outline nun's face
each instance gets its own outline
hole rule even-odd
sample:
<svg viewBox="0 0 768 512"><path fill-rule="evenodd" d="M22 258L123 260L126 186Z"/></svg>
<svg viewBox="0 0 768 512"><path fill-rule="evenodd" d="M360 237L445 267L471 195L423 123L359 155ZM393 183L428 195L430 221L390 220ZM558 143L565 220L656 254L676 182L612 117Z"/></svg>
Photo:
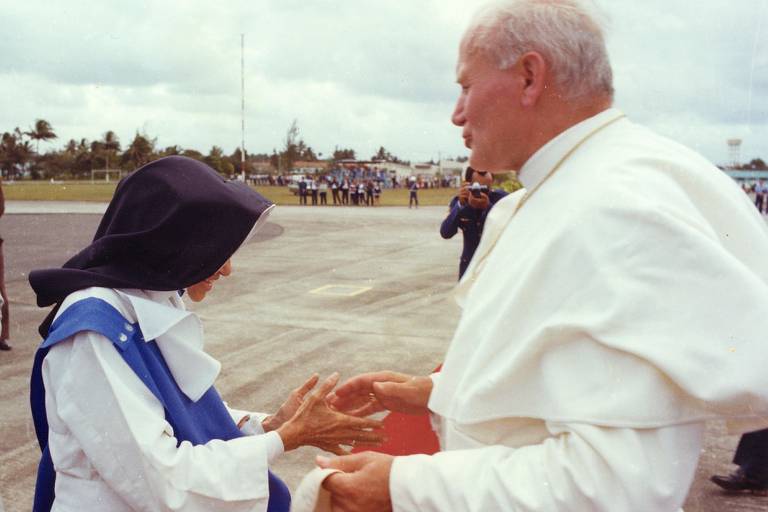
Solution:
<svg viewBox="0 0 768 512"><path fill-rule="evenodd" d="M187 292L191 300L195 302L198 302L203 300L208 292L213 288L214 282L223 276L229 276L232 270L231 261L228 259L221 268L216 271L213 275L203 281L188 287Z"/></svg>

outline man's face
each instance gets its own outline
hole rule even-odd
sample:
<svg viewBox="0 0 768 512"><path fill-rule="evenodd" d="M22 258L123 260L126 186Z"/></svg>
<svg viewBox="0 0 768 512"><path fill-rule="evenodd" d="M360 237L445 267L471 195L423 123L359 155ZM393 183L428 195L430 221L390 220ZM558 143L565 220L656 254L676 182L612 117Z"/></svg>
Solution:
<svg viewBox="0 0 768 512"><path fill-rule="evenodd" d="M474 170L472 174L472 183L476 182L482 185L488 186L490 188L493 183L493 177L491 173L487 171L482 171Z"/></svg>
<svg viewBox="0 0 768 512"><path fill-rule="evenodd" d="M452 116L452 123L463 128L462 134L466 146L471 149L470 165L475 168L497 172L515 169L521 164L515 156L520 152L516 148L521 145L520 137L524 130L519 101L521 85L512 70L500 70L492 59L478 51L469 53L462 47L457 68L457 81L461 87L461 92Z"/></svg>

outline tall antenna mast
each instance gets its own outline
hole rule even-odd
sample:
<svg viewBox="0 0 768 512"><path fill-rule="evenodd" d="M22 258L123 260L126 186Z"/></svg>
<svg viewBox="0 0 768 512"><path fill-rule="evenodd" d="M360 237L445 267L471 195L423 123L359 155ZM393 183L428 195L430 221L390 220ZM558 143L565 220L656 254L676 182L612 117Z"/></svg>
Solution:
<svg viewBox="0 0 768 512"><path fill-rule="evenodd" d="M245 108L244 85L244 34L241 34L241 181L245 183L245 154L244 139L245 117Z"/></svg>

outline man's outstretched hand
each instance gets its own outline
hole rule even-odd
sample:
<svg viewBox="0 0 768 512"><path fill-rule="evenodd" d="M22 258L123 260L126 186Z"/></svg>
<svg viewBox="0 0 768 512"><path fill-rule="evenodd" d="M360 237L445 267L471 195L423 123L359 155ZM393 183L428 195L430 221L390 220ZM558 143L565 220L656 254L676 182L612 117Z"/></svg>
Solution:
<svg viewBox="0 0 768 512"><path fill-rule="evenodd" d="M351 512L355 511L374 512L390 512L392 508L389 486L389 479L394 456L372 452L366 452L332 459L318 456L316 460L319 467L338 469L343 473L335 473L327 477L322 486L332 494L331 500L333 512Z"/></svg>
<svg viewBox="0 0 768 512"><path fill-rule="evenodd" d="M327 397L328 403L336 409L350 415L363 417L380 411L391 411L409 414L424 414L428 412L427 406L432 389L432 380L428 377L416 377L400 373L388 371L361 374L349 379Z"/></svg>

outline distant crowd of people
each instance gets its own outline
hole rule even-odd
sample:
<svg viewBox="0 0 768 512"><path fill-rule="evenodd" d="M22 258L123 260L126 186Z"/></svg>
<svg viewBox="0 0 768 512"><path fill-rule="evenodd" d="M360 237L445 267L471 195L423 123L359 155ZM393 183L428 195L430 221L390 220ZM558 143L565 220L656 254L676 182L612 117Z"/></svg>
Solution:
<svg viewBox="0 0 768 512"><path fill-rule="evenodd" d="M351 182L364 183L371 181L379 183L382 189L410 188L412 181L418 179L420 188L451 188L459 186L459 176L432 176L428 175L412 176L394 176L385 171L361 167L359 168L335 168L322 173L305 175L305 180L314 179L320 181L324 180L330 185L333 179L340 183L344 180ZM277 175L270 175L265 174L251 176L248 180L250 184L261 186L288 186L296 182L296 175L289 174Z"/></svg>
<svg viewBox="0 0 768 512"><path fill-rule="evenodd" d="M761 214L768 214L768 184L766 184L765 180L761 179L756 183L749 184L745 183L742 184L742 188L753 200L756 207Z"/></svg>
<svg viewBox="0 0 768 512"><path fill-rule="evenodd" d="M299 178L297 194L300 205L329 205L328 195L330 190L331 198L331 205L336 206L350 205L355 206L379 206L381 197L384 187L383 181L370 179L369 180L343 179L339 180L334 177L324 176L316 180L303 177ZM422 188L428 188L427 182L418 179L414 176L403 180L409 191L409 208L418 208L418 190Z"/></svg>
<svg viewBox="0 0 768 512"><path fill-rule="evenodd" d="M336 206L344 205L367 206L379 206L382 192L382 185L380 181L374 180L351 180L345 179L338 181L335 177L330 180L323 178L319 180L306 179L302 177L298 184L299 205L328 205L328 192L331 191L332 204Z"/></svg>

